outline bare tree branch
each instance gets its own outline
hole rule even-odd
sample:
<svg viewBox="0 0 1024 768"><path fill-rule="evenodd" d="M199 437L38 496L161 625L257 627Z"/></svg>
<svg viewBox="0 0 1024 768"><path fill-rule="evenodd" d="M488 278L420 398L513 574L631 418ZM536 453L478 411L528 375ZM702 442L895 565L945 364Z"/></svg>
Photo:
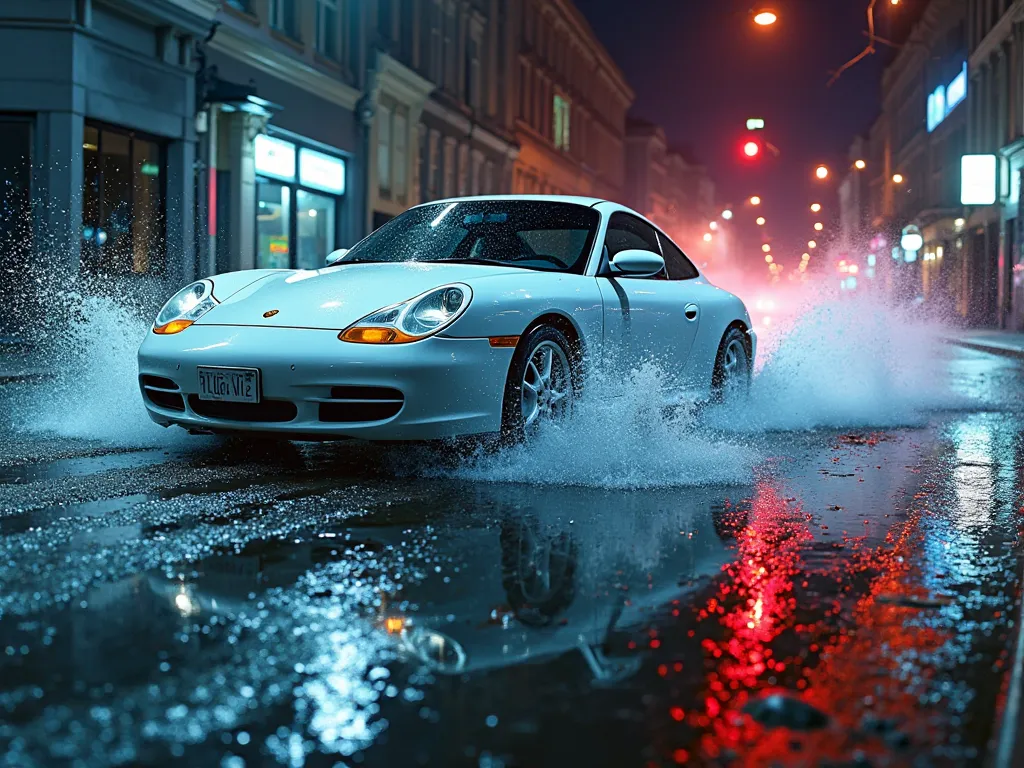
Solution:
<svg viewBox="0 0 1024 768"><path fill-rule="evenodd" d="M867 32L868 42L865 48L857 55L844 64L838 69L833 72L831 77L827 83L827 87L831 87L839 78L843 72L850 68L866 57L875 53L875 42L880 40L875 33L874 8L878 0L870 0L867 10L868 30Z"/></svg>

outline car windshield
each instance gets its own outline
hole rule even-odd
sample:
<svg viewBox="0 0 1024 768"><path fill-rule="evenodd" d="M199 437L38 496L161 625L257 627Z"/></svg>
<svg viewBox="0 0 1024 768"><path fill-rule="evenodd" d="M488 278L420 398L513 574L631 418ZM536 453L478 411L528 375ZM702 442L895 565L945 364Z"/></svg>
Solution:
<svg viewBox="0 0 1024 768"><path fill-rule="evenodd" d="M494 263L524 268L582 274L598 228L599 214L594 209L574 203L502 200L440 203L413 208L392 220L356 245L337 263L430 262Z"/></svg>

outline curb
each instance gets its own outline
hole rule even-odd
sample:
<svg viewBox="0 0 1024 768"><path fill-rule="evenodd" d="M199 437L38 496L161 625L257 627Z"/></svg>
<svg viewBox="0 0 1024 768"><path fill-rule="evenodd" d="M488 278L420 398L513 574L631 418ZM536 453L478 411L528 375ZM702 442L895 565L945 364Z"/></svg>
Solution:
<svg viewBox="0 0 1024 768"><path fill-rule="evenodd" d="M1024 349L1013 348L1004 346L980 343L957 339L946 339L947 343L978 351L1000 356L1024 360Z"/></svg>

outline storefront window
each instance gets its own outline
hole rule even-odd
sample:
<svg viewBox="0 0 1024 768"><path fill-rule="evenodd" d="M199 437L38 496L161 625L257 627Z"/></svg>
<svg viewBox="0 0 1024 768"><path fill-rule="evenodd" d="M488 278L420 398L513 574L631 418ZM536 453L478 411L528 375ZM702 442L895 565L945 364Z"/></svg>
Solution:
<svg viewBox="0 0 1024 768"><path fill-rule="evenodd" d="M84 135L83 219L82 224L82 266L87 273L108 275L141 274L161 271L164 261L165 223L163 205L163 148L156 142L123 130L86 124Z"/></svg>
<svg viewBox="0 0 1024 768"><path fill-rule="evenodd" d="M336 204L334 198L326 195L318 194L299 189L296 197L298 241L297 267L301 269L317 269L323 265L324 256L334 249L335 217Z"/></svg>
<svg viewBox="0 0 1024 768"><path fill-rule="evenodd" d="M257 246L256 267L261 268L291 268L314 269L322 266L324 257L337 247L338 208L345 190L345 163L340 157L299 145L276 136L259 135L255 140L254 151L257 176Z"/></svg>
<svg viewBox="0 0 1024 768"><path fill-rule="evenodd" d="M291 252L289 235L291 228L291 189L288 185L263 178L257 178L257 268L291 268Z"/></svg>

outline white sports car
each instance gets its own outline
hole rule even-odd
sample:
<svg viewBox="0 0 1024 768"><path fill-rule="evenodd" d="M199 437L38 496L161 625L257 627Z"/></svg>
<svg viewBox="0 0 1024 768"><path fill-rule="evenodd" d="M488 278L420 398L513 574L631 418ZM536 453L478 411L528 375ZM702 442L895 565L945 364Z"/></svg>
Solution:
<svg viewBox="0 0 1024 768"><path fill-rule="evenodd" d="M184 287L163 306L139 351L140 386L148 413L160 425L176 424L198 433L270 433L303 439L417 440L496 433L515 439L529 436L544 420L565 417L584 384L584 366L621 366L624 371L646 359L655 359L683 391L714 399L748 384L756 343L749 315L739 298L710 284L680 249L652 223L624 206L598 199L541 195L452 199L417 206L398 216L348 250L334 251L320 270L248 270L217 275Z"/></svg>

